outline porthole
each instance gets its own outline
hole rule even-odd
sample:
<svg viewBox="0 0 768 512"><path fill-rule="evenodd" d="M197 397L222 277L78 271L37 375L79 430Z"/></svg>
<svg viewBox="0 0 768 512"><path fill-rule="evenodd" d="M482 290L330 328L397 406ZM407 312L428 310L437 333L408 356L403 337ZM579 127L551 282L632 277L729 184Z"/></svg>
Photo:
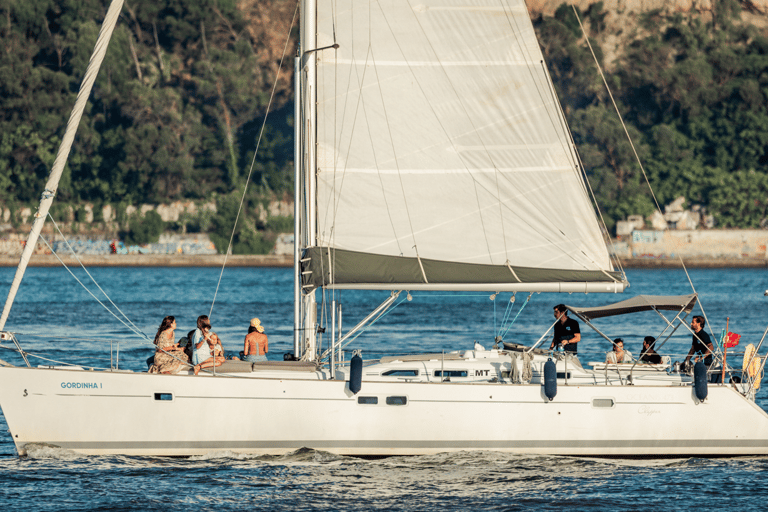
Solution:
<svg viewBox="0 0 768 512"><path fill-rule="evenodd" d="M377 405L378 403L378 397L364 396L360 396L357 400L358 404L369 405Z"/></svg>
<svg viewBox="0 0 768 512"><path fill-rule="evenodd" d="M616 405L612 398L593 398L592 401L592 406L595 408L612 408Z"/></svg>
<svg viewBox="0 0 768 512"><path fill-rule="evenodd" d="M386 398L386 404L389 405L399 406L406 405L407 403L407 397L403 396L391 396Z"/></svg>

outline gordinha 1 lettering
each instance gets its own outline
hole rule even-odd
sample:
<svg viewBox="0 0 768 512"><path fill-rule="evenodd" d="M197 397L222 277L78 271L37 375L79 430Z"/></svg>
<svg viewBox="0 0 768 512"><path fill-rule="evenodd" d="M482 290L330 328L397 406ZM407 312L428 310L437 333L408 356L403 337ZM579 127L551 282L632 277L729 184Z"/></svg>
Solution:
<svg viewBox="0 0 768 512"><path fill-rule="evenodd" d="M102 389L102 383L74 382L62 382L60 386L64 389Z"/></svg>

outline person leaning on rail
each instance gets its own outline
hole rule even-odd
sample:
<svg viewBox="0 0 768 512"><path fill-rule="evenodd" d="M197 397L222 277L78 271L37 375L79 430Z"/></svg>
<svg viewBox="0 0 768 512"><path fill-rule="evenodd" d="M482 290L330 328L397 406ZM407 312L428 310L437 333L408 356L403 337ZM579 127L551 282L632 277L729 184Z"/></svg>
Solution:
<svg viewBox="0 0 768 512"><path fill-rule="evenodd" d="M554 327L554 336L549 350L555 349L558 345L562 346L564 351L577 354L577 344L581 338L579 325L577 321L568 317L566 308L564 304L559 304L554 307L554 315L557 320Z"/></svg>
<svg viewBox="0 0 768 512"><path fill-rule="evenodd" d="M696 361L703 359L704 364L709 368L713 361L713 355L714 349L713 344L709 335L704 329L705 324L705 320L703 316L697 315L692 318L691 327L693 332L691 348L684 361L684 365L688 363L692 357L696 356Z"/></svg>

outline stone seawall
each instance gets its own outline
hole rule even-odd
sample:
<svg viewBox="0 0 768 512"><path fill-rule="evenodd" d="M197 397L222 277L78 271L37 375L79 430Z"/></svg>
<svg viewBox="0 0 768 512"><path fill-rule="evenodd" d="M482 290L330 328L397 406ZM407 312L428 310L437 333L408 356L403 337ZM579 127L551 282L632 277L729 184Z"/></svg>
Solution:
<svg viewBox="0 0 768 512"><path fill-rule="evenodd" d="M671 230L665 231L635 230L627 239L614 242L612 251L626 267L680 267L681 259L687 267L768 267L768 230Z"/></svg>
<svg viewBox="0 0 768 512"><path fill-rule="evenodd" d="M632 268L680 268L681 257L687 267L709 268L722 267L768 267L768 230L681 230L661 231L637 230L625 239L614 241L612 251L624 267ZM225 255L198 255L178 253L174 254L83 254L78 256L85 266L118 266L133 267L137 266L176 267L219 267L224 263ZM262 255L230 255L227 259L227 267L289 267L293 265L292 246L285 243L284 254ZM60 263L54 254L34 254L29 266L59 266ZM19 255L0 255L0 267L15 267L19 260ZM79 266L75 258L70 255L61 257L68 266Z"/></svg>

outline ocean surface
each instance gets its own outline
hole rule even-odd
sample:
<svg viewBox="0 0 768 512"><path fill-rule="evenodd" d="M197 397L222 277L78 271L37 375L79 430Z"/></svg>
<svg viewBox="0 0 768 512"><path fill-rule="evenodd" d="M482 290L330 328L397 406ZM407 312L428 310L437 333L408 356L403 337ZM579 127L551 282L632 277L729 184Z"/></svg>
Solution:
<svg viewBox="0 0 768 512"><path fill-rule="evenodd" d="M364 460L304 449L279 457L257 457L221 452L190 458L81 456L64 450L40 447L22 459L17 456L4 419L0 415L0 510L453 510L548 510L568 507L577 510L647 510L657 508L765 510L768 497L768 458L627 460L507 455L487 451ZM31 358L32 365L65 362L100 368L116 365L139 372L146 369L145 359L153 353L151 341L164 315L177 317L177 338L193 328L197 315L211 313L212 325L230 354L238 353L251 317L259 317L270 339L270 359L282 359L283 353L292 351L292 269L225 269L214 304L220 270L205 268L95 268L90 271L114 306L81 270L74 273L113 313L106 310L63 268L32 268L28 270L5 328L15 332L25 349L39 357ZM385 354L468 349L476 342L490 348L496 335L504 335L505 341L533 344L547 332L553 320L552 307L556 304L595 306L622 300L638 294L675 295L697 291L712 332L718 336L729 318L729 329L743 336L733 360L737 364L746 343L758 344L768 325L768 271L760 269L692 269L689 280L683 270L627 270L631 288L622 295L590 294L517 294L513 303L511 294L467 293L413 293L409 301L404 292L397 300L398 305L351 343L348 349L361 349L364 359L375 359ZM595 325L609 337L623 337L627 349L637 356L644 335L659 336L665 322L653 312L595 321ZM341 303L345 331L387 297L388 292L338 292L332 297ZM604 359L609 343L583 324L579 355L583 363ZM690 334L680 329L659 352L681 361L690 346ZM0 268L0 290L8 290L15 269ZM0 349L0 358L15 364L24 364L14 352ZM768 408L768 384L758 392L757 404ZM551 333L542 340L548 347Z"/></svg>

